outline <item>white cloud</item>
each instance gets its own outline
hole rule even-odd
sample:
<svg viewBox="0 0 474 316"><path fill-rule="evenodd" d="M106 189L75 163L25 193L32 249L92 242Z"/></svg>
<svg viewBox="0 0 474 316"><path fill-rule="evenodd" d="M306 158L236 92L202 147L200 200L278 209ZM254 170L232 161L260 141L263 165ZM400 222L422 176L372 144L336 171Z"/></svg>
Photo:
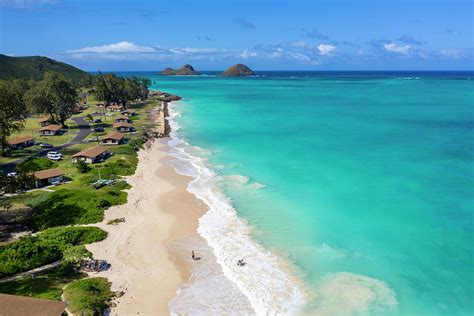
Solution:
<svg viewBox="0 0 474 316"><path fill-rule="evenodd" d="M78 49L72 50L68 50L65 52L74 54L79 53L108 53L106 54L115 53L151 53L156 51L156 49L150 46L142 46L136 45L130 42L123 41L116 43L107 45L86 47Z"/></svg>
<svg viewBox="0 0 474 316"><path fill-rule="evenodd" d="M441 56L453 58L459 58L463 57L463 52L457 49L444 49L439 52L439 53Z"/></svg>
<svg viewBox="0 0 474 316"><path fill-rule="evenodd" d="M299 61L307 62L311 61L311 58L308 56L302 53L290 53L289 56L293 59Z"/></svg>
<svg viewBox="0 0 474 316"><path fill-rule="evenodd" d="M304 48L308 46L308 43L305 41L301 40L299 41L294 41L289 44L292 46L298 48Z"/></svg>
<svg viewBox="0 0 474 316"><path fill-rule="evenodd" d="M399 53L400 54L407 55L409 52L411 48L411 46L410 45L406 45L402 46L395 44L397 43L391 42L393 43L388 43L383 45L384 49L389 52Z"/></svg>
<svg viewBox="0 0 474 316"><path fill-rule="evenodd" d="M282 56L284 52L284 51L281 47L277 47L279 48L275 48L277 49L271 53L269 57L272 59L276 59L282 57Z"/></svg>
<svg viewBox="0 0 474 316"><path fill-rule="evenodd" d="M318 49L320 55L327 55L325 56L331 55L333 54L336 48L335 46L327 44L321 44L317 46L317 50Z"/></svg>
<svg viewBox="0 0 474 316"><path fill-rule="evenodd" d="M255 57L257 56L257 52L249 51L246 49L240 54L240 57L244 59L248 59L250 57Z"/></svg>

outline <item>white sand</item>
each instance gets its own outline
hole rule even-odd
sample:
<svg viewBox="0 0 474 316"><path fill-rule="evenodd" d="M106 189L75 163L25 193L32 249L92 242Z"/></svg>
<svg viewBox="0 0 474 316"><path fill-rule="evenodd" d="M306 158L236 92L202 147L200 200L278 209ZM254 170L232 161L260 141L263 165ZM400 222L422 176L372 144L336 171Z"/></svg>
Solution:
<svg viewBox="0 0 474 316"><path fill-rule="evenodd" d="M106 211L104 221L96 225L107 231L109 235L104 241L86 246L98 260L105 260L111 264L111 269L93 275L107 277L112 283L112 290L124 291L124 295L114 301L115 305L111 310L111 315L129 315L133 314L160 315L169 314L168 303L174 297L179 286L190 278L189 264L193 260L180 259L170 253L167 246L170 241L181 238L196 235L197 221L205 210L205 206L186 190L190 178L178 174L165 162L170 158L166 153L167 146L156 140L149 149L143 149L138 153L139 161L136 173L125 180L133 187L128 191L128 204L113 207ZM106 225L109 220L125 217L125 222L117 225Z"/></svg>

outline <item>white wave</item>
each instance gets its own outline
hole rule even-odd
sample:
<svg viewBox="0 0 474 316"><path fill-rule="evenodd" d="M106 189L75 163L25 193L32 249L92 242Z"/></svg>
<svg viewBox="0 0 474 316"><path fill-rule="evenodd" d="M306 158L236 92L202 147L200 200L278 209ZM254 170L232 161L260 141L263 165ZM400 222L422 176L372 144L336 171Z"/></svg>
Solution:
<svg viewBox="0 0 474 316"><path fill-rule="evenodd" d="M395 292L384 282L376 279L361 275L344 272L339 272L328 276L323 280L317 288L317 298L316 302L311 310L311 314L320 316L341 315L365 315L384 312L396 309L397 303Z"/></svg>
<svg viewBox="0 0 474 316"><path fill-rule="evenodd" d="M239 289L248 299L257 315L292 315L297 314L305 303L305 294L298 280L289 273L289 269L281 259L252 240L250 229L243 220L239 218L229 199L219 190L217 185L218 179L216 174L207 167L208 163L203 157L192 155L189 151L189 144L179 138L179 124L173 119L179 115L175 105L170 105L171 140L168 144L174 148L170 151L170 155L180 160L180 164L187 164L186 168L175 168L179 173L185 170L185 174L195 177L188 185L188 191L206 203L209 209L199 220L198 232L208 243L213 249L215 255L226 277L236 284ZM246 266L237 265L237 259L244 259Z"/></svg>
<svg viewBox="0 0 474 316"><path fill-rule="evenodd" d="M241 175L228 175L224 176L221 176L217 178L224 183L224 185L237 188L247 188L252 190L256 190L261 189L265 187L265 185L257 182L251 182L249 177Z"/></svg>

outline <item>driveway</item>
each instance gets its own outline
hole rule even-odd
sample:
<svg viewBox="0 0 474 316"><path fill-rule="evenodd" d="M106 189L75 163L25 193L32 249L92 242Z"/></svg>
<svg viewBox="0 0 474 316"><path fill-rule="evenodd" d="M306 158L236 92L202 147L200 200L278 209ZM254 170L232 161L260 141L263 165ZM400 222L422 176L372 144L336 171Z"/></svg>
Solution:
<svg viewBox="0 0 474 316"><path fill-rule="evenodd" d="M45 149L38 152L35 156L42 157L46 156L49 151L59 151L62 149L81 143L91 132L90 128L90 124L82 117L75 117L71 119L78 125L79 131L77 135L70 141L52 148ZM5 174L7 174L14 171L16 166L28 158L29 157L22 157L12 162L5 164L0 164L0 170Z"/></svg>

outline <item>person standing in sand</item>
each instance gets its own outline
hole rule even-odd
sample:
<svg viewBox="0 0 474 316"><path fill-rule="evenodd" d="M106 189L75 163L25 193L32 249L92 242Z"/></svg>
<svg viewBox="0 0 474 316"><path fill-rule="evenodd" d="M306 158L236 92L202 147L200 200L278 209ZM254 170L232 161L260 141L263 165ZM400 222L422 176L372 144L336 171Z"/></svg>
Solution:
<svg viewBox="0 0 474 316"><path fill-rule="evenodd" d="M195 260L195 253L193 249L192 252L192 259Z"/></svg>

